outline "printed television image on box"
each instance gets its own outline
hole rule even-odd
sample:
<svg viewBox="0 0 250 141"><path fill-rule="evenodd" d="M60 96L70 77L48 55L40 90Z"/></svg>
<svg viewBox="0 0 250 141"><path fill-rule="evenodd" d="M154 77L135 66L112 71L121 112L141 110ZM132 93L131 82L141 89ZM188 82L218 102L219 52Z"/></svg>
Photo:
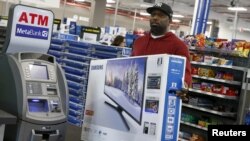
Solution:
<svg viewBox="0 0 250 141"><path fill-rule="evenodd" d="M135 58L137 59L116 60L112 60L107 62L105 78L105 81L104 94L108 96L113 102L117 104L117 106L115 106L105 101L105 103L109 104L109 105L117 110L118 113L119 111L122 118L123 118L121 112L124 111L133 119L139 124L141 124L143 103L144 87L146 62L147 58ZM130 129L125 120L124 121L125 125L128 130Z"/></svg>
<svg viewBox="0 0 250 141"><path fill-rule="evenodd" d="M96 60L91 61L90 66L87 92L81 140L86 141L94 141L101 140L114 141L118 140L129 141L177 141L180 121L181 104L181 100L173 94L169 93L169 89L181 89L184 75L185 62L185 58L169 55L153 55L151 56L146 56Z"/></svg>

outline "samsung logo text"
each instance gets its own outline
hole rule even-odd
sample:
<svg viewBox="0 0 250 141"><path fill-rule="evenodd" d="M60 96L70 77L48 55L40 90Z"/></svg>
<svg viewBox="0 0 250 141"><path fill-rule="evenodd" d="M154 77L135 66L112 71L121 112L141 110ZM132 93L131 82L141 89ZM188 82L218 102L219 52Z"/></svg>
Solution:
<svg viewBox="0 0 250 141"><path fill-rule="evenodd" d="M180 59L172 59L171 62L181 64L184 62Z"/></svg>
<svg viewBox="0 0 250 141"><path fill-rule="evenodd" d="M91 70L102 70L103 69L103 65L94 65L96 66L91 66Z"/></svg>

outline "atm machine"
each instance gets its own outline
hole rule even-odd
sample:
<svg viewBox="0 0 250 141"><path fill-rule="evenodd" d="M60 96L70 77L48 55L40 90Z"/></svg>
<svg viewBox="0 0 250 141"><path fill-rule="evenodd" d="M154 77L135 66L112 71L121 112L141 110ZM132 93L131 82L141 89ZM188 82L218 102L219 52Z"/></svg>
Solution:
<svg viewBox="0 0 250 141"><path fill-rule="evenodd" d="M17 125L7 125L5 129L4 141L64 141L67 126L68 104L68 90L64 73L54 57L46 54L50 45L53 28L53 24L54 16L52 11L21 5L14 5L10 7L6 38L3 50L3 54L0 54L0 109L1 109L17 117Z"/></svg>
<svg viewBox="0 0 250 141"><path fill-rule="evenodd" d="M58 65L54 57L46 54L34 53L18 53L14 55L0 55L0 67L1 65L0 74L0 108L18 117L18 121L17 125L6 126L5 140L14 141L63 141L65 137L65 133L67 117L67 107L68 102L66 94L67 92L67 87L64 75L62 69Z"/></svg>

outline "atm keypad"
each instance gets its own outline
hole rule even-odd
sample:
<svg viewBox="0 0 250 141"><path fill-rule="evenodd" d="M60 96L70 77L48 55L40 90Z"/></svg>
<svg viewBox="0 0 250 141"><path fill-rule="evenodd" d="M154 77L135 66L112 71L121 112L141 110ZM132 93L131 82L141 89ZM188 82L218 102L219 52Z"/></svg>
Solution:
<svg viewBox="0 0 250 141"><path fill-rule="evenodd" d="M26 83L26 87L28 94L42 94L42 87L40 83L36 83L32 82L34 83Z"/></svg>
<svg viewBox="0 0 250 141"><path fill-rule="evenodd" d="M49 68L49 76L50 80L54 80L54 75L53 70L50 70Z"/></svg>
<svg viewBox="0 0 250 141"><path fill-rule="evenodd" d="M29 68L27 66L25 69L25 74L26 78L30 78L31 76L30 75Z"/></svg>

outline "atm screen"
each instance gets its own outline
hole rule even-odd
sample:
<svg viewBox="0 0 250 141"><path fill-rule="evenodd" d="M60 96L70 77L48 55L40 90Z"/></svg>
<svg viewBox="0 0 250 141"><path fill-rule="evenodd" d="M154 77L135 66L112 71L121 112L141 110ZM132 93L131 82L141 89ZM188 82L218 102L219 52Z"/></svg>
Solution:
<svg viewBox="0 0 250 141"><path fill-rule="evenodd" d="M47 80L49 79L48 77L47 66L43 65L29 65L30 75L31 75L31 79L43 79Z"/></svg>
<svg viewBox="0 0 250 141"><path fill-rule="evenodd" d="M29 112L47 112L49 111L48 104L47 100L43 99L28 99L28 106Z"/></svg>

